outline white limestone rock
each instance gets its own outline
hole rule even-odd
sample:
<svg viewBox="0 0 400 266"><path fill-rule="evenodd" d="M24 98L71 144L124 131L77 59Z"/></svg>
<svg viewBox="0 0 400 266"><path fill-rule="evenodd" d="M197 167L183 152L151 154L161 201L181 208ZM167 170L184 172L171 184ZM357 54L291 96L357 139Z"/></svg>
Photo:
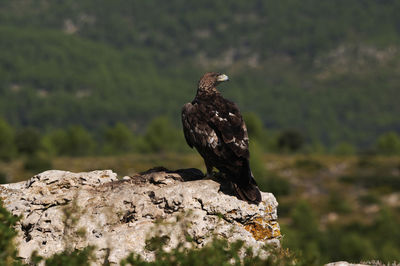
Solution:
<svg viewBox="0 0 400 266"><path fill-rule="evenodd" d="M230 241L240 239L257 250L267 243L279 244L280 233L277 221L277 201L271 193L262 193L262 201L259 205L249 204L229 194L229 186L222 181L204 180L194 180L203 175L198 169L179 170L174 172L161 168L143 174L118 180L117 175L110 170L76 173L52 170L41 173L24 182L0 185L0 195L6 208L14 215L21 215L22 219L17 226L18 235L16 240L19 250L19 256L28 261L32 252L36 250L40 256L48 257L67 248L82 249L89 245L95 246L96 264L101 264L109 250L109 263L117 264L131 252L137 253L147 260L155 258L152 252L146 249L146 239L157 234L167 236L169 240L165 249L172 249L180 242L185 241L184 232L193 237L196 248L204 246L213 234L225 237Z"/></svg>

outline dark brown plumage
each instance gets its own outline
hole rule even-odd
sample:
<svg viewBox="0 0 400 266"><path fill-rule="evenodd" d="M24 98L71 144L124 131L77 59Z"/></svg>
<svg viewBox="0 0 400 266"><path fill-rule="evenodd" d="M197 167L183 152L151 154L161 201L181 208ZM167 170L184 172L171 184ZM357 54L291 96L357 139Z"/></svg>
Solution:
<svg viewBox="0 0 400 266"><path fill-rule="evenodd" d="M261 200L261 195L250 169L249 163L248 136L245 124L238 108L236 104L222 97L221 93L215 87L222 82L228 80L228 77L224 74L209 72L202 77L199 82L196 96L192 102L184 105L182 111L182 121L185 138L189 146L196 148L205 161L208 177L212 174L213 167L215 167L227 178L231 181L239 197L244 200L258 204Z"/></svg>

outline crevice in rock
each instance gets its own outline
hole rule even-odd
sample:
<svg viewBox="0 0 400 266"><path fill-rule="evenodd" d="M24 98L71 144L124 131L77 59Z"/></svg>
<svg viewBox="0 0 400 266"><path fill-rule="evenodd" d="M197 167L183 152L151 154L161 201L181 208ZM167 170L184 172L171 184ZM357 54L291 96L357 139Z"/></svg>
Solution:
<svg viewBox="0 0 400 266"><path fill-rule="evenodd" d="M53 204L38 203L32 202L31 205L38 205L36 206L41 205L45 207L41 208L39 208L34 210L39 210L44 212L45 211L49 209L50 208L58 206L64 206L68 204L68 203L72 201L69 199L62 199L65 201L61 202L51 203Z"/></svg>
<svg viewBox="0 0 400 266"><path fill-rule="evenodd" d="M155 197L155 192L153 191L150 191L146 192L146 193L152 203L156 205L161 203L162 201L163 200L159 200L158 198L158 201Z"/></svg>
<svg viewBox="0 0 400 266"><path fill-rule="evenodd" d="M103 236L103 235L100 230L94 229L93 228L92 233L96 238L99 238Z"/></svg>
<svg viewBox="0 0 400 266"><path fill-rule="evenodd" d="M58 182L60 181L56 179L56 180L51 181L47 183L46 184L46 185L50 185Z"/></svg>
<svg viewBox="0 0 400 266"><path fill-rule="evenodd" d="M124 223L128 223L134 220L138 220L136 218L136 211L134 210L128 210L124 215L122 219L120 221Z"/></svg>
<svg viewBox="0 0 400 266"><path fill-rule="evenodd" d="M254 215L249 217L245 219L235 218L228 218L224 215L221 213L216 213L208 211L204 206L204 204L201 199L197 198L195 199L200 203L201 207L201 209L207 213L209 215L217 216L218 217L229 223L236 222L242 225L244 225L249 221L251 221L254 217ZM235 211L237 210L233 210L231 211Z"/></svg>
<svg viewBox="0 0 400 266"><path fill-rule="evenodd" d="M223 214L219 213L214 213L210 212L205 208L203 203L201 199L197 198L195 199L200 203L201 207L201 209L207 213L209 215L217 216L217 217L222 219L229 223L233 222L231 221L225 217L224 216Z"/></svg>
<svg viewBox="0 0 400 266"><path fill-rule="evenodd" d="M26 242L29 242L32 238L32 237L30 233L32 232L33 228L33 224L29 223L27 224L21 224L21 229L24 234L24 238Z"/></svg>
<svg viewBox="0 0 400 266"><path fill-rule="evenodd" d="M106 248L104 249L106 253L104 259L102 266L103 265L111 265L109 259L111 251L111 250L110 248Z"/></svg>

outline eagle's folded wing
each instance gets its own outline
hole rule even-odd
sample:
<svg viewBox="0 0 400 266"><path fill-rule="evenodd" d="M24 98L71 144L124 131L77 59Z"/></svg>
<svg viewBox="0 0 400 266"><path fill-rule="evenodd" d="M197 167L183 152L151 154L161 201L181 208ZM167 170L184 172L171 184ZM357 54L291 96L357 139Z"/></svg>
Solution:
<svg viewBox="0 0 400 266"><path fill-rule="evenodd" d="M195 114L194 108L192 104L191 103L187 103L183 106L182 111L182 122L184 134L187 143L192 149L196 141L192 128L193 123L191 120Z"/></svg>
<svg viewBox="0 0 400 266"><path fill-rule="evenodd" d="M238 157L249 158L249 149L248 151L249 142L247 130L245 124L241 115L237 107L235 106L221 112L215 111L211 117L209 124L217 133L217 135L221 136L223 143L229 147Z"/></svg>

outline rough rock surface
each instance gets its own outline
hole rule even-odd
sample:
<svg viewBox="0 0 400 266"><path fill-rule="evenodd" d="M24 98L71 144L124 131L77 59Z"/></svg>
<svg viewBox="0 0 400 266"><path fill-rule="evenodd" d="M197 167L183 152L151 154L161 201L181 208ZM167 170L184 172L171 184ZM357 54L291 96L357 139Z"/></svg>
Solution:
<svg viewBox="0 0 400 266"><path fill-rule="evenodd" d="M17 226L18 233L17 244L19 248L19 256L27 260L35 249L39 255L47 257L68 248L81 249L89 245L94 245L97 263L102 263L107 256L110 263L117 263L131 252L141 254L146 260L151 260L155 254L146 249L146 239L157 234L166 236L168 240L165 248L174 248L178 242L185 239L183 232L189 234L194 240L197 247L203 246L213 233L225 237L230 241L240 239L257 249L268 243L279 245L280 230L277 221L277 201L271 193L262 193L263 200L258 206L249 204L230 194L230 186L221 181L205 180L194 180L202 177L202 173L196 169L179 170L174 172L161 168L138 175L117 180L117 175L110 170L76 173L53 170L41 173L24 182L0 185L0 195L6 208L15 215L21 215L22 219Z"/></svg>
<svg viewBox="0 0 400 266"><path fill-rule="evenodd" d="M344 261L340 261L336 262L332 262L324 265L327 266L369 266L366 264L355 264Z"/></svg>

